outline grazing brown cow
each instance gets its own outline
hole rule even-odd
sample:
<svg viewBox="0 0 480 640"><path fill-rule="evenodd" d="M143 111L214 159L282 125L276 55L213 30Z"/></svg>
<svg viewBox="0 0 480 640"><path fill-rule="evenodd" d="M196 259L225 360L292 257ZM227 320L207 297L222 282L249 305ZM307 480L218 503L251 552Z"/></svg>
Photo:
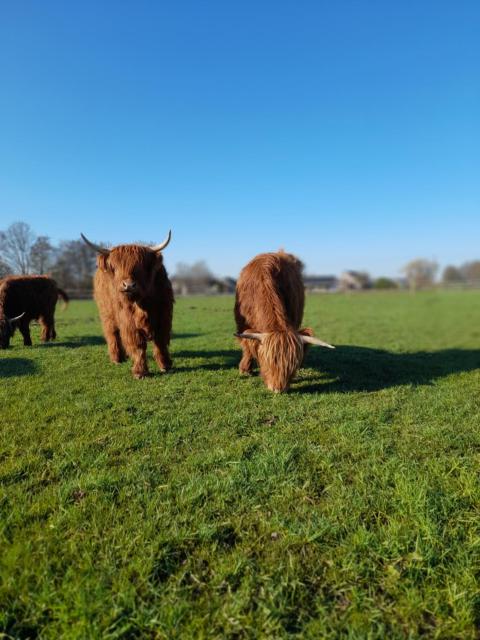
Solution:
<svg viewBox="0 0 480 640"><path fill-rule="evenodd" d="M302 364L305 355L306 345L311 344L333 348L325 342L313 337L313 331L309 328L300 329L304 308L304 287L302 277L302 263L294 256L283 251L261 254L252 259L242 270L236 287L235 317L237 328L237 337L241 339L243 354L239 367L240 373L251 374L254 359L258 362L261 374L267 387L274 392L282 392L288 389L292 379Z"/></svg>
<svg viewBox="0 0 480 640"><path fill-rule="evenodd" d="M111 361L115 363L120 363L130 356L133 362L132 372L135 378L145 378L148 374L146 353L147 341L152 340L154 344L154 357L161 371L168 371L172 364L168 348L171 332L174 298L171 284L164 266L161 251L170 243L171 231L166 239L161 245L150 247L133 244L121 245L108 249L92 243L82 234L83 240L99 254L97 258L97 269L94 279L94 296L98 307Z"/></svg>
<svg viewBox="0 0 480 640"><path fill-rule="evenodd" d="M41 341L53 340L56 336L54 320L54 314L57 300L59 296L67 303L69 298L66 293L58 287L56 281L46 276L9 276L0 281L0 348L7 348L17 326L22 334L25 346L32 346L29 326L32 319L39 320L42 326Z"/></svg>

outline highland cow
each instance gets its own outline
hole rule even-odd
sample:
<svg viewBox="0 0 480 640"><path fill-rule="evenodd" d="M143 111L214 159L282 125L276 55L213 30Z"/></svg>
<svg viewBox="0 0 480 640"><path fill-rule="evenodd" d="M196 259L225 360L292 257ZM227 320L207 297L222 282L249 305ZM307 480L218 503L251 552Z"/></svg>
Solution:
<svg viewBox="0 0 480 640"><path fill-rule="evenodd" d="M163 263L162 250L170 243L171 231L166 240L159 245L151 247L134 244L121 245L108 249L92 243L82 234L83 240L98 253L97 262L97 270L94 277L94 296L98 307L111 361L115 363L122 363L128 355L133 360L132 375L140 379L149 375L146 353L148 341L153 341L153 351L155 359L161 371L168 371L172 364L168 347L170 341L174 299L171 283Z"/></svg>
<svg viewBox="0 0 480 640"><path fill-rule="evenodd" d="M240 339L243 353L239 368L241 374L248 374L252 373L254 359L258 362L261 374L267 387L274 392L282 392L288 390L291 380L302 365L308 344L335 348L314 337L311 328L300 328L303 316L305 295L302 277L302 263L294 256L283 251L275 253L260 254L250 261L242 270L236 287L235 316L237 328L236 336Z"/></svg>
<svg viewBox="0 0 480 640"><path fill-rule="evenodd" d="M32 345L29 325L32 320L39 320L42 327L41 340L47 342L56 338L54 318L55 309L58 297L61 297L66 305L68 301L68 296L57 284L53 279L46 276L9 276L0 281L0 348L7 348L17 326L22 334L25 347Z"/></svg>

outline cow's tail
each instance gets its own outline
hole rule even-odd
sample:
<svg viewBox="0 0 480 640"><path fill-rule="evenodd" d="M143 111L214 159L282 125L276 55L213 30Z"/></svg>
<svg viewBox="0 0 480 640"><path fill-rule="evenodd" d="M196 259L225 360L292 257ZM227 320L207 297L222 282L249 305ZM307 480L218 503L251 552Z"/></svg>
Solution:
<svg viewBox="0 0 480 640"><path fill-rule="evenodd" d="M69 297L65 291L60 288L58 288L58 297L62 298L64 304L63 307L64 311L66 309L69 301Z"/></svg>

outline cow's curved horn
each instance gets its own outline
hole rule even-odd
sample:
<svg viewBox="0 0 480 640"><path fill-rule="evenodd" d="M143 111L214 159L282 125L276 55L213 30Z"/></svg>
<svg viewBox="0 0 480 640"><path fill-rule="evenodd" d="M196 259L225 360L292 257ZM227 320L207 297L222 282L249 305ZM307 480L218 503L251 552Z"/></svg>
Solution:
<svg viewBox="0 0 480 640"><path fill-rule="evenodd" d="M256 340L261 342L263 338L264 334L262 333L255 333L248 332L244 333L235 333L234 335L239 338L243 339L247 339Z"/></svg>
<svg viewBox="0 0 480 640"><path fill-rule="evenodd" d="M312 336L308 336L301 334L299 334L300 340L301 338L302 343L306 343L318 346L327 347L325 348L335 349L335 347L319 339Z"/></svg>
<svg viewBox="0 0 480 640"><path fill-rule="evenodd" d="M20 319L24 316L26 312L24 312L16 317L10 318L7 317L8 322L11 324Z"/></svg>
<svg viewBox="0 0 480 640"><path fill-rule="evenodd" d="M95 244L90 241L81 233L82 234L80 234L84 242L90 247L97 252L106 256L108 256L110 252L110 250L104 247Z"/></svg>
<svg viewBox="0 0 480 640"><path fill-rule="evenodd" d="M169 243L170 243L171 237L171 231L170 229L166 238L161 244L154 246L151 247L152 250L158 253L159 252L166 248Z"/></svg>

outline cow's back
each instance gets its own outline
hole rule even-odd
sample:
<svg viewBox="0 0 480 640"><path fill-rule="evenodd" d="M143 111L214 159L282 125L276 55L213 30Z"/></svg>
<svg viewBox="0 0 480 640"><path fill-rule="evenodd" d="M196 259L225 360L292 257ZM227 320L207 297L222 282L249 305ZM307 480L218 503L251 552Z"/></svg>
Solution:
<svg viewBox="0 0 480 640"><path fill-rule="evenodd" d="M302 277L302 263L293 255L281 251L274 253L260 254L250 261L241 272L237 285L236 294L235 314L237 325L237 329L241 332L248 328L255 331L266 332L280 331L288 329L298 329L302 321L304 305L304 287Z"/></svg>
<svg viewBox="0 0 480 640"><path fill-rule="evenodd" d="M6 315L10 317L14 317L23 313L30 319L36 319L53 310L55 306L58 296L58 288L54 280L46 276L11 276L4 279L0 285L0 302Z"/></svg>

